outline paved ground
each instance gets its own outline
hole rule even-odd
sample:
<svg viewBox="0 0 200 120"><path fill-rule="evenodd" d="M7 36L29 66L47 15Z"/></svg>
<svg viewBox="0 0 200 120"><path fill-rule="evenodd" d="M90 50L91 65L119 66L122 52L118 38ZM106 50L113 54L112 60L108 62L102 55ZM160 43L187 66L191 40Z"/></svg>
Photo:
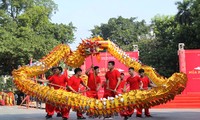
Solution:
<svg viewBox="0 0 200 120"><path fill-rule="evenodd" d="M131 116L133 117L129 120L166 120L200 120L200 109L153 109L152 108L151 113L153 117L151 118L136 118L135 116ZM31 108L27 109L25 108L20 108L16 106L12 107L0 106L0 120L45 120L45 117L44 117L46 114L44 109L39 109ZM71 112L69 120L75 120L76 118L76 116L74 112ZM114 120L123 120L123 118L119 117L114 117ZM52 117L54 118L51 120L63 120L60 118ZM96 120L98 120L97 118Z"/></svg>

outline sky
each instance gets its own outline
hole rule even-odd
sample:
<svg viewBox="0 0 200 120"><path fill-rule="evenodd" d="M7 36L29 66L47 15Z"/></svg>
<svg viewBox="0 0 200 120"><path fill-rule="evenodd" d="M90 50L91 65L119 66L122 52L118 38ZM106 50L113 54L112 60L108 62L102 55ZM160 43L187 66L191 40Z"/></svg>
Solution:
<svg viewBox="0 0 200 120"><path fill-rule="evenodd" d="M81 39L89 38L91 34L90 30L94 28L95 25L101 25L101 23L107 23L110 18L115 17L121 16L125 18L136 17L137 17L137 20L142 20L144 19L147 23L151 23L151 19L156 15L175 15L177 12L177 8L174 2L181 1L183 0L54 0L54 1L58 6L58 11L51 18L52 22L57 23L69 24L71 21L76 28L75 37L75 42L70 45L73 51L74 50L75 50L78 45L81 41Z"/></svg>

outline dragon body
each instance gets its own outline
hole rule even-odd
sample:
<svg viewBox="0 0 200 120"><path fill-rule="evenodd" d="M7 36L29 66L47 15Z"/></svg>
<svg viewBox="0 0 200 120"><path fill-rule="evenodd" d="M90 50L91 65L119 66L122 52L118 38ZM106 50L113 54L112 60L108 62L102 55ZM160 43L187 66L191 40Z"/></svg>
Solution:
<svg viewBox="0 0 200 120"><path fill-rule="evenodd" d="M112 42L108 40L106 41L99 37L91 38L92 39L85 40L79 45L76 51L72 52L70 49L70 47L64 44L61 44L57 46L47 55L41 59L37 62L33 63L32 66L24 66L12 72L14 78L14 82L17 88L26 94L35 97L44 102L49 103L56 106L63 107L71 107L74 111L78 110L87 113L91 115L92 114L97 117L105 116L110 115L115 115L121 111L126 110L127 107L132 108L146 108L166 103L169 101L174 99L174 97L182 92L186 86L187 80L186 74L182 73L174 73L171 77L167 78L159 75L152 67L144 65L128 56L125 52L118 47ZM119 95L114 98L103 99L99 100L100 99L89 98L80 94L71 93L66 91L62 89L55 90L54 88L47 86L42 86L34 82L31 78L38 75L45 73L47 71L53 66L57 65L61 60L65 62L68 66L75 67L80 67L84 62L87 57L92 54L97 56L99 49L107 49L108 52L128 67L134 67L137 72L141 68L143 68L148 76L153 82L157 87L144 91L140 90L136 90L132 91ZM93 50L91 53L91 49Z"/></svg>

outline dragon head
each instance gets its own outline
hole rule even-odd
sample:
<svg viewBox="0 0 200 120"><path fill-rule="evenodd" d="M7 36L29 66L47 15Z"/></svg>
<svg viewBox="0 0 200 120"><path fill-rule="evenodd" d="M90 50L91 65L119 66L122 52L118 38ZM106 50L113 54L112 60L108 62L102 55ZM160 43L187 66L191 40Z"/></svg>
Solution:
<svg viewBox="0 0 200 120"><path fill-rule="evenodd" d="M103 50L103 49L107 47L102 46L102 43L107 41L104 40L104 39L98 36L98 37L91 38L82 40L82 44L79 45L78 49L80 53L84 56L95 55L99 54L99 52Z"/></svg>

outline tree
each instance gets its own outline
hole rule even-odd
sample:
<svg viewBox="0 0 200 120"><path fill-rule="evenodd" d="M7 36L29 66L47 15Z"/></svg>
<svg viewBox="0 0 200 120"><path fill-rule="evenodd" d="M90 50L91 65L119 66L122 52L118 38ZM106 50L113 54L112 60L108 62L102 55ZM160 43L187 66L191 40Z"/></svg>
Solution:
<svg viewBox="0 0 200 120"><path fill-rule="evenodd" d="M121 47L122 49L127 51L132 50L132 46L135 42L139 41L140 38L147 35L149 31L149 27L146 25L144 20L140 21L136 21L136 18L130 18L130 19L119 16L118 18L110 18L107 24L102 24L99 26L95 26L94 29L91 30L92 34L92 36L100 36L104 38L105 39L109 39Z"/></svg>
<svg viewBox="0 0 200 120"><path fill-rule="evenodd" d="M7 14L13 18L14 20L17 19L18 16L28 9L34 6L46 7L45 8L49 10L48 14L49 18L51 14L57 10L57 6L54 2L53 0L1 0L0 3L0 9L4 10Z"/></svg>
<svg viewBox="0 0 200 120"><path fill-rule="evenodd" d="M182 2L177 2L178 13L176 15L176 20L180 26L180 28L178 32L177 30L178 35L177 36L177 41L182 42L180 43L185 43L186 49L195 49L199 48L200 44L200 35L199 37L200 31L199 27L200 25L200 21L199 23L200 16L200 12L199 8L200 2L197 0L185 0Z"/></svg>
<svg viewBox="0 0 200 120"><path fill-rule="evenodd" d="M171 76L174 72L178 72L178 64L177 47L173 47L175 46L171 44L165 45L167 46L162 45L162 43L155 39L151 40L145 39L147 40L142 40L137 43L139 47L140 58L139 56L140 61L143 63L143 64L151 66L157 70L159 74L160 74L167 77Z"/></svg>
<svg viewBox="0 0 200 120"><path fill-rule="evenodd" d="M175 21L175 17L173 16L156 16L152 19L152 23L151 25L155 34L155 39L151 40L147 40L149 39L139 41L138 46L139 44L140 52L140 57L141 61L145 64L150 65L156 69L161 75L167 76L171 76L171 74L178 71L178 60L177 49L178 44L176 40L177 33L176 33L179 29L179 27Z"/></svg>
<svg viewBox="0 0 200 120"><path fill-rule="evenodd" d="M178 44L177 41L173 40L176 38L177 32L178 30L179 32L180 27L175 20L175 17L173 16L164 16L164 15L162 16L158 15L156 16L152 19L152 23L151 25L155 34L157 40L162 43L162 46L160 47L165 46L169 44L174 44L174 45Z"/></svg>
<svg viewBox="0 0 200 120"><path fill-rule="evenodd" d="M2 0L0 3L1 10L0 11L0 69L0 75L11 74L11 71L19 65L29 64L30 58L34 58L34 62L39 59L50 51L51 49L62 41L66 43L70 43L74 41L74 35L75 27L70 22L68 25L51 23L50 18L53 11L56 10L56 4L50 0L29 0L31 1L23 0L18 1L14 0Z"/></svg>
<svg viewBox="0 0 200 120"><path fill-rule="evenodd" d="M0 76L0 91L3 91L1 90L6 91L12 91L14 89L13 82L13 78L10 76Z"/></svg>
<svg viewBox="0 0 200 120"><path fill-rule="evenodd" d="M183 2L181 2L179 1L175 3L177 5L178 13L176 15L176 21L180 23L182 25L190 25L192 21L191 20L191 13L190 9L192 4L191 0L183 0Z"/></svg>
<svg viewBox="0 0 200 120"><path fill-rule="evenodd" d="M193 2L190 10L192 15L192 23L193 23L192 25L193 29L192 31L193 33L191 37L193 37L192 42L189 46L189 48L198 49L199 49L200 43L200 30L199 28L200 24L200 20L199 22L200 18L200 1L198 0L193 0Z"/></svg>

